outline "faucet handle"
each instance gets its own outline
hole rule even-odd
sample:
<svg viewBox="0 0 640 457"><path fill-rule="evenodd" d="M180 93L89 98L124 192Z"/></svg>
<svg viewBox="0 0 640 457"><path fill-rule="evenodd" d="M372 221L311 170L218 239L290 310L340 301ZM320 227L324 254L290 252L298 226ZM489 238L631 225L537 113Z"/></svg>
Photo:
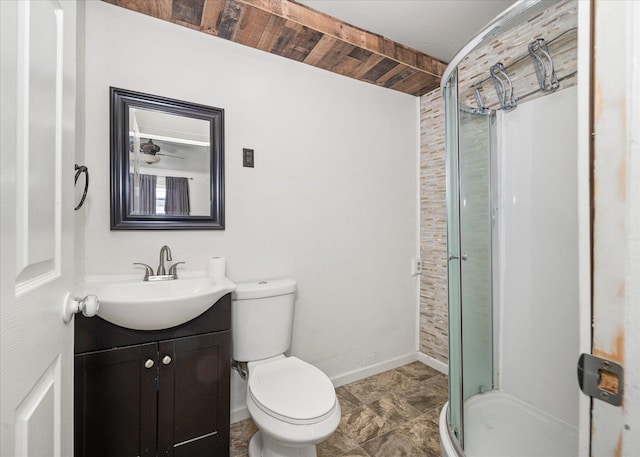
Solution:
<svg viewBox="0 0 640 457"><path fill-rule="evenodd" d="M134 262L133 265L139 265L145 268L145 275L143 279L143 281L148 281L149 277L154 275L154 271L153 270L149 265L142 263Z"/></svg>
<svg viewBox="0 0 640 457"><path fill-rule="evenodd" d="M178 279L177 270L177 266L181 264L185 264L187 262L177 262L170 266L168 274L174 276L174 279Z"/></svg>

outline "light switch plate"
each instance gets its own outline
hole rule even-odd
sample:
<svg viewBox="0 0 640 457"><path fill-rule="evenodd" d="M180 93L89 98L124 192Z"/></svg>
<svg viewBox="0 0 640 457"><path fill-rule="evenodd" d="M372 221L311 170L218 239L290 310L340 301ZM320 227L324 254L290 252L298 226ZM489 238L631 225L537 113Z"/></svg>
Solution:
<svg viewBox="0 0 640 457"><path fill-rule="evenodd" d="M254 151L253 149L243 148L243 167L249 167L254 168Z"/></svg>

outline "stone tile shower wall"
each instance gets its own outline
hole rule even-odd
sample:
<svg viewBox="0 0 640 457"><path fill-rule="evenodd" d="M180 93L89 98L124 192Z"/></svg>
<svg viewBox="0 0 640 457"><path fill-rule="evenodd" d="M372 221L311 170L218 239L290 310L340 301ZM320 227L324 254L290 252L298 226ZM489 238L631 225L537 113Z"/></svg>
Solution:
<svg viewBox="0 0 640 457"><path fill-rule="evenodd" d="M421 97L420 110L421 157L420 164L420 224L421 254L423 261L420 296L420 351L441 362L448 363L447 305L446 198L445 169L445 122L444 103L440 89L437 89ZM489 68L499 61L506 66L527 52L527 44L540 36L548 41L565 31L577 27L577 0L564 0L526 22L503 33L464 58L459 67L460 99L466 106L477 107L471 86L489 76ZM553 58L557 74L560 78L575 71L577 59L577 32L569 32L548 47ZM507 70L514 84L516 97L521 96L536 88L537 82L532 64L528 57ZM486 81L482 86L482 94L485 105L494 108L499 107L492 81ZM560 90L576 85L576 77L572 76L560 82ZM525 99L527 101L540 97L539 93Z"/></svg>
<svg viewBox="0 0 640 457"><path fill-rule="evenodd" d="M420 251L423 262L423 270L421 278L420 297L420 352L444 363L448 361L447 310L447 259L446 236L445 137L445 121L444 102L440 90L437 89L421 97L420 106L420 126L421 144L420 173Z"/></svg>

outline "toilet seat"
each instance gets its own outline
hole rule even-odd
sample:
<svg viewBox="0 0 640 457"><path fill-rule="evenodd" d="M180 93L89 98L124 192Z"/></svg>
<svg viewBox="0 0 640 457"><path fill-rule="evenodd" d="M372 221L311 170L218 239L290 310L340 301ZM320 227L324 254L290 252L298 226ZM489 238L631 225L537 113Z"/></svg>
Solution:
<svg viewBox="0 0 640 457"><path fill-rule="evenodd" d="M319 369L295 357L287 357L254 366L250 372L248 387L248 393L256 406L270 416L291 424L310 424L319 422L329 417L334 411L337 404L334 386L326 375Z"/></svg>

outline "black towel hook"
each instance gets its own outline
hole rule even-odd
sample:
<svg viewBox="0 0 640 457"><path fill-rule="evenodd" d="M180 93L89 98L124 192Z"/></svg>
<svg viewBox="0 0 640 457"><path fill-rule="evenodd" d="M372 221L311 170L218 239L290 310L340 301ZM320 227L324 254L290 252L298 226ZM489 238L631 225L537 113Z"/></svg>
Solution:
<svg viewBox="0 0 640 457"><path fill-rule="evenodd" d="M75 171L74 187L76 183L77 185L77 181L81 173L85 173L85 186L83 194L80 202L76 207L75 205L75 210L78 210L84 203L85 199L87 195L89 184L89 174L87 166L80 166L77 164L75 164L75 168L76 172Z"/></svg>

